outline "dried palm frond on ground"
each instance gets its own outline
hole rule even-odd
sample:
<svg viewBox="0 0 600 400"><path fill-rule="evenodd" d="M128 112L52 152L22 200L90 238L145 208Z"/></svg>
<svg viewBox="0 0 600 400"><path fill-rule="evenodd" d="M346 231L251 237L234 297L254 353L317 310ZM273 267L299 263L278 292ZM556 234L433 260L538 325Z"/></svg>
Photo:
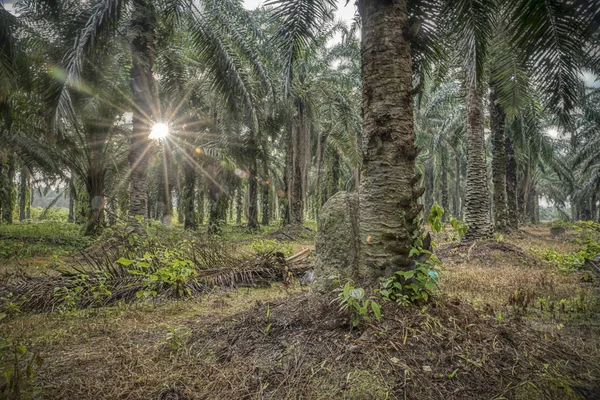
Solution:
<svg viewBox="0 0 600 400"><path fill-rule="evenodd" d="M81 252L79 264L61 272L59 276L29 276L24 273L5 275L0 281L0 291L11 295L3 301L17 304L21 311L51 311L59 308L82 308L108 306L118 301L133 302L151 285L152 299L159 299L204 293L216 287L226 287L259 286L289 280L290 275L301 276L311 265L297 264L308 256L303 252L293 258L289 264L280 253L249 254L233 251L231 247L214 242L192 243L187 245L175 262L189 261L190 274L161 281L157 278L165 264L164 253L145 254L141 259L139 252L115 247L92 253ZM132 267L133 260L143 260L145 267L136 269ZM174 260L166 259L167 263Z"/></svg>

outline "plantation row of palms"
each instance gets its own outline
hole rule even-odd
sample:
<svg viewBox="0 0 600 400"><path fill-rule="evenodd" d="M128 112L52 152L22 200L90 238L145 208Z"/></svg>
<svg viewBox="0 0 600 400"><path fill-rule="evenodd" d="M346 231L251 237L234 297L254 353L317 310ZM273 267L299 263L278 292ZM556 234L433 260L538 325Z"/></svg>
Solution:
<svg viewBox="0 0 600 400"><path fill-rule="evenodd" d="M251 231L279 217L285 225L302 225L306 217L316 218L324 202L339 190L360 191L360 235L370 238L365 264L406 263L421 211L436 202L469 225L467 239L483 238L495 231L515 230L520 222L535 222L540 198L546 198L576 219L597 219L600 182L600 90L584 83L584 75L600 75L600 8L595 0L521 0L358 0L356 18L351 25L334 21L335 0L271 0L262 9L247 11L240 0L107 0L81 1L21 0L10 13L0 6L0 103L2 126L0 157L0 204L3 220L10 224L16 211L25 220L32 185L63 182L75 204L74 214L84 216L86 234L96 234L108 223L135 216L168 220L176 207L184 227L194 229L206 220L210 233L218 233L232 208ZM166 123L171 133L160 141L149 138L154 125Z"/></svg>

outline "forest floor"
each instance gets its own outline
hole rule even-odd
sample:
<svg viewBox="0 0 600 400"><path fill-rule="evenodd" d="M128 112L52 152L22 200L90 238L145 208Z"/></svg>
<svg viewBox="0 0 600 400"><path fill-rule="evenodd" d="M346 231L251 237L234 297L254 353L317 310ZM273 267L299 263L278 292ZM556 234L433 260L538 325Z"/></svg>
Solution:
<svg viewBox="0 0 600 400"><path fill-rule="evenodd" d="M80 310L0 313L0 337L26 347L17 364L32 364L32 378L23 377L23 391L38 392L45 399L498 399L600 399L600 312L598 278L583 270L565 270L542 255L549 248L561 255L577 250L577 233L569 229L563 238L552 238L547 225L527 226L514 233L465 245L452 240L448 231L435 235L436 253L444 264L439 280L439 294L427 305L405 307L383 303L383 318L351 330L348 316L330 298L316 298L297 282L275 283L263 288L217 289L186 300L141 301ZM64 248L78 239L65 227L65 238L52 243L14 238L4 231L0 259L0 273L8 274L19 268L33 274L52 273L53 267L68 265L72 258ZM293 244L294 251L315 246L310 238ZM11 368L6 347L4 360L0 355L0 368ZM38 366L31 362L34 353L44 361ZM229 240L249 240L247 236L225 236ZM43 250L26 250L34 244Z"/></svg>

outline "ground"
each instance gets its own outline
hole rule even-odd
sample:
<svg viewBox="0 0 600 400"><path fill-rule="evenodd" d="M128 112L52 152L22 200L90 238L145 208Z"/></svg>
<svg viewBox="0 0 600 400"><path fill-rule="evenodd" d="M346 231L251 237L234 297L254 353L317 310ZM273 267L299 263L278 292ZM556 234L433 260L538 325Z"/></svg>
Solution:
<svg viewBox="0 0 600 400"><path fill-rule="evenodd" d="M347 313L339 311L334 293L328 298L311 296L308 287L299 285L298 280L272 283L269 287L220 288L183 300L120 302L108 307L43 312L14 312L0 321L0 336L27 347L23 362L37 353L44 363L33 365L33 378L23 380L23 391L39 391L44 399L539 399L600 398L600 352L598 284L583 271L563 271L545 260L541 253L548 248L564 254L576 250L576 232L569 231L566 237L552 238L546 225L528 227L487 241L460 244L446 231L435 235L436 253L444 263L439 280L439 292L430 303L405 307L383 302L383 318L351 329ZM33 274L52 273L52 267L69 265L76 253L55 255L56 246L46 243L50 250L16 254L12 248L1 260L0 270L6 275L18 267ZM293 244L293 251L314 246L307 236ZM226 232L225 239L244 243L252 237ZM66 239L67 247L79 245Z"/></svg>

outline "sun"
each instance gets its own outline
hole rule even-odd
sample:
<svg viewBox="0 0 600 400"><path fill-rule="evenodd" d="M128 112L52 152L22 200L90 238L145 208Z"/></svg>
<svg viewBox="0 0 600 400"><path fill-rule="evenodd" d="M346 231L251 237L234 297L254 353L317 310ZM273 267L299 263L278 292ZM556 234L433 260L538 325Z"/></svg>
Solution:
<svg viewBox="0 0 600 400"><path fill-rule="evenodd" d="M168 136L169 132L169 130L168 126L164 123L157 123L153 125L149 138L158 140L163 139Z"/></svg>

